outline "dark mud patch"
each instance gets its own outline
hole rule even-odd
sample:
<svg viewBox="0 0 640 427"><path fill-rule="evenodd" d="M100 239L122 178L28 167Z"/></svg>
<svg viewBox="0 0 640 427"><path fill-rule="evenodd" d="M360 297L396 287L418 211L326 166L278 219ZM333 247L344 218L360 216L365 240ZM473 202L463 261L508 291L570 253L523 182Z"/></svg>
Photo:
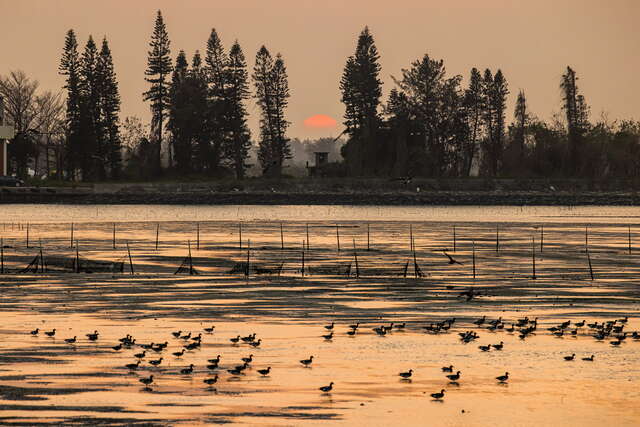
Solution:
<svg viewBox="0 0 640 427"><path fill-rule="evenodd" d="M39 426L50 427L63 425L66 426L123 426L146 427L162 427L171 425L170 423L160 420L139 420L132 418L105 418L83 417L72 417L60 419L53 421L39 421L35 422L29 418L11 417L0 417L0 426Z"/></svg>
<svg viewBox="0 0 640 427"><path fill-rule="evenodd" d="M16 401L48 400L42 396L64 395L68 395L87 392L106 391L106 389L92 388L94 389L64 388L65 389L57 388L28 388L0 385L0 396L3 400ZM0 405L0 410L4 407Z"/></svg>

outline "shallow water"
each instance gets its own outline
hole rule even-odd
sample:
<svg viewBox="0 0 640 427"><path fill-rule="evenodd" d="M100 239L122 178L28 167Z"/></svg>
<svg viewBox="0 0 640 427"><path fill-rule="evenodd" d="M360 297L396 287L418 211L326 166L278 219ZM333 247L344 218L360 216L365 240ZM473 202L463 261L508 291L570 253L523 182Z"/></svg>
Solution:
<svg viewBox="0 0 640 427"><path fill-rule="evenodd" d="M0 208L0 229L5 245L5 267L11 271L0 277L0 423L91 423L108 425L153 423L158 425L224 423L271 425L299 425L331 422L352 425L622 425L640 425L640 342L628 338L618 347L594 339L586 326L575 336L554 337L546 328L566 320L591 322L631 317L624 330L640 330L638 209L617 207L587 208L528 207L522 208L266 207L14 206ZM69 247L72 220L81 259L128 262L125 245L128 240L136 273L17 273L43 248L44 258L74 258L76 250ZM539 330L525 341L505 331L490 332L471 323L481 317L503 318L507 327L519 317L539 318ZM134 374L123 368L143 349L137 346L116 352L110 348L128 332L141 343L169 342L168 350L147 356ZM273 268L284 262L281 275L228 274L235 263L246 261L249 240L251 265ZM174 357L184 343L170 334L176 330L203 334L202 348ZM219 382L212 389L201 381L210 376L205 361L221 354ZM421 327L451 317L457 318L450 332L433 335ZM391 322L407 322L407 328L379 337L370 328ZM225 371L252 353L255 360L245 374L235 377ZM258 348L230 343L230 338L255 332L262 342ZM173 274L187 255L189 239L196 275ZM451 364L463 373L458 385L450 384L439 368ZM428 276L415 279L409 233L414 237L417 263ZM476 329L481 338L467 345L460 342L457 332ZM482 353L477 346L504 341L504 350ZM55 338L28 334L34 328L57 329ZM305 277L301 275L303 241L309 224L309 250L305 252ZM483 295L468 301L458 295L473 286ZM321 337L330 322L336 322L334 339L327 341ZM348 323L363 323L355 337L346 335ZM137 379L153 374L156 382L147 390ZM449 265L442 251L445 247L462 265ZM532 238L535 238L536 280L532 279ZM444 401L433 401L428 395L445 388ZM97 329L101 334L97 342L89 342L84 335ZM312 368L303 368L298 360L314 355ZM411 381L399 380L399 371L414 370ZM499 384L493 377L510 372L509 384ZM317 388L335 381L334 390L326 395ZM594 275L590 280L584 228ZM194 374L182 375L179 370L194 363ZM361 277L355 277L354 240ZM269 377L261 377L256 370L272 366ZM154 247L157 221L160 225L158 250ZM562 357L576 352L576 360L566 363ZM116 225L116 249L112 248L113 221ZM215 334L205 334L203 328L215 324ZM147 361L164 357L157 369ZM336 222L342 248L337 251ZM240 241L238 221L242 221L242 250ZM77 335L76 345L63 341ZM28 221L30 248L25 246ZM594 363L580 360L594 354ZM453 249L453 225L456 229L455 253ZM283 250L279 223L283 222Z"/></svg>

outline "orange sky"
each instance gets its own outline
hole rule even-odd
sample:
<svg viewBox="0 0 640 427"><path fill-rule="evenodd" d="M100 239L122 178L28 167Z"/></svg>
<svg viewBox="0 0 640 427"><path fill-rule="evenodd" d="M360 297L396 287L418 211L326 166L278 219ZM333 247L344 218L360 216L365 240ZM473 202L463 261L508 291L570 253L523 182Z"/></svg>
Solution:
<svg viewBox="0 0 640 427"><path fill-rule="evenodd" d="M172 43L172 56L183 48L190 57L196 49L203 50L211 28L217 29L227 47L238 38L252 67L256 50L264 43L273 52L282 52L288 68L291 96L288 116L291 123L291 137L310 137L338 135L343 112L338 85L346 57L353 52L357 35L364 25L370 26L381 54L385 96L393 86L391 75L399 76L402 68L425 53L444 60L449 73L467 76L471 67L502 69L509 83L511 105L519 89L524 89L532 112L545 119L560 108L559 77L569 63L578 73L580 86L596 118L605 110L611 118L640 118L640 30L640 0L538 0L534 1L502 0L397 0L393 2L373 0L250 0L241 1L205 0L115 0L103 1L69 0L0 0L0 74L20 68L39 81L44 88L57 89L63 84L57 68L66 30L74 28L83 46L90 32L97 39L107 36L111 44L123 102L123 115L137 115L148 121L150 114L140 95L147 87L144 78L147 49L156 9L162 9ZM304 125L304 120L316 114L324 114L338 120L338 127L314 129ZM252 101L249 106L254 131L257 118L257 109Z"/></svg>

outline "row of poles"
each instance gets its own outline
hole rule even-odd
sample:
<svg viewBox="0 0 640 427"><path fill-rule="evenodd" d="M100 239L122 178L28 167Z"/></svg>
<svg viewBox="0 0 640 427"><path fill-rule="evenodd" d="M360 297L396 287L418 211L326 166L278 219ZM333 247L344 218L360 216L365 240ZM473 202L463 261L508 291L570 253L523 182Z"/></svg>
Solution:
<svg viewBox="0 0 640 427"><path fill-rule="evenodd" d="M496 253L500 253L500 227L496 224L495 243L495 249ZM456 226L452 225L452 252L456 253L457 247L457 241ZM336 223L336 239L337 251L341 252L340 237L340 226ZM196 249L200 250L200 229L199 222L196 222ZM540 239L539 244L541 253L544 249L544 226L540 225ZM242 223L238 223L239 249L242 250L243 241L242 236L243 232L242 227ZM116 223L112 224L112 248L116 250ZM159 238L160 224L156 223L155 248L157 251L159 247ZM30 249L30 224L26 223L26 247ZM628 255L632 253L631 227L628 225ZM285 250L283 224L280 223L280 233L281 249ZM370 251L370 224L367 223L367 232L366 237L367 247L366 251ZM589 228L585 226L585 251L588 251L589 243ZM70 248L73 248L74 238L74 223L71 223L70 232ZM306 227L306 249L310 250L309 225L307 222ZM415 251L412 229L412 226L410 223L410 250Z"/></svg>
<svg viewBox="0 0 640 427"><path fill-rule="evenodd" d="M304 276L305 250L310 251L309 225L305 224L306 238L302 243L302 273ZM410 250L413 254L415 275L418 276L419 268L416 259L412 225L410 224L409 236L410 240ZM589 229L585 226L585 251L587 256L592 281L594 276L589 249ZM74 239L74 223L71 223L70 236L70 247L73 248L74 240L76 244L76 257L74 270L79 271L78 241ZM535 236L532 236L532 278L536 279ZM0 237L0 273L4 273L4 240ZM496 231L495 248L497 254L500 250L500 227L496 224ZM126 244L131 274L135 274L128 240ZM200 229L199 222L196 222L196 249L200 250ZM341 252L340 239L340 227L336 224L336 240L337 250ZM353 242L354 256L356 267L356 275L359 276L359 268L357 256L357 251L354 238ZM457 239L456 226L453 224L453 253L457 251ZM540 253L544 248L544 226L540 226ZM116 223L113 223L112 232L112 247L116 250ZM159 222L156 226L155 241L155 249L158 250L159 244L159 236L160 226ZM631 227L628 226L628 254L632 253ZM26 223L26 246L30 248L30 224ZM285 249L283 224L280 222L280 231L281 249ZM238 223L239 247L242 251L242 223ZM475 241L472 241L473 275L475 279ZM367 251L370 251L370 224L367 224ZM248 244L247 261L247 271L249 263L250 244ZM189 260L191 260L191 245L189 241ZM192 260L189 271L193 271ZM41 253L43 247L40 245Z"/></svg>

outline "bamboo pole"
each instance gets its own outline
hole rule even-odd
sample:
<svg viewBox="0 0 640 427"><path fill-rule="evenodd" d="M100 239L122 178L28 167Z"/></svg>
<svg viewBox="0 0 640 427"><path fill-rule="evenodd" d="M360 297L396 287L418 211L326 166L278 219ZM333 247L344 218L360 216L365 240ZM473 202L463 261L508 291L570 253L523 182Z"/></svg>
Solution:
<svg viewBox="0 0 640 427"><path fill-rule="evenodd" d="M475 282L476 276L476 265L475 246L475 241L472 241L472 257L473 275L473 279Z"/></svg>
<svg viewBox="0 0 640 427"><path fill-rule="evenodd" d="M500 242L499 237L499 224L496 224L496 254L500 253L499 252L499 246Z"/></svg>
<svg viewBox="0 0 640 427"><path fill-rule="evenodd" d="M410 224L410 251L413 252L414 252L415 249L414 248L413 234L412 229L412 224Z"/></svg>
<svg viewBox="0 0 640 427"><path fill-rule="evenodd" d="M630 256L632 251L631 240L631 230L629 225L628 230L628 253Z"/></svg>
<svg viewBox="0 0 640 427"><path fill-rule="evenodd" d="M26 247L29 248L30 248L29 236L30 230L30 225L31 224L27 223L26 232Z"/></svg>
<svg viewBox="0 0 640 427"><path fill-rule="evenodd" d="M134 275L134 270L131 253L130 250L129 243L127 240L126 244L128 256L129 261L130 265L130 269L131 275Z"/></svg>
<svg viewBox="0 0 640 427"><path fill-rule="evenodd" d="M193 266L192 255L191 251L190 240L188 240L188 255L190 268L189 273L190 271L190 275L193 275Z"/></svg>
<svg viewBox="0 0 640 427"><path fill-rule="evenodd" d="M159 238L159 223L157 223L156 231L155 248L156 252L158 250Z"/></svg>
<svg viewBox="0 0 640 427"><path fill-rule="evenodd" d="M457 226L453 225L453 251L455 254L456 250L456 227Z"/></svg>
<svg viewBox="0 0 640 427"><path fill-rule="evenodd" d="M115 249L116 249L116 225L114 221L113 225L113 229L112 244L112 248Z"/></svg>
<svg viewBox="0 0 640 427"><path fill-rule="evenodd" d="M76 256L75 261L76 273L80 273L79 254L79 245L77 239L76 241Z"/></svg>
<svg viewBox="0 0 640 427"><path fill-rule="evenodd" d="M70 248L73 248L74 234L74 224L72 221L71 225L70 238Z"/></svg>
<svg viewBox="0 0 640 427"><path fill-rule="evenodd" d="M307 222L306 225L306 248L308 252L309 250L309 246L310 242L309 235L309 226Z"/></svg>
<svg viewBox="0 0 640 427"><path fill-rule="evenodd" d="M303 239L302 245L302 249L301 268L301 276L304 277L305 265L305 242Z"/></svg>
<svg viewBox="0 0 640 427"><path fill-rule="evenodd" d="M359 269L359 265L358 261L357 252L355 241L355 239L353 239L353 245L355 262L356 270L356 278L359 278L360 273Z"/></svg>
<svg viewBox="0 0 640 427"><path fill-rule="evenodd" d="M541 225L540 242L540 253L544 252L543 251L544 233L544 225Z"/></svg>
<svg viewBox="0 0 640 427"><path fill-rule="evenodd" d="M281 246L281 250L284 250L284 244L283 229L283 225L284 224L280 223L280 232Z"/></svg>
<svg viewBox="0 0 640 427"><path fill-rule="evenodd" d="M197 245L196 249L199 250L200 248L200 231L199 222L196 223L197 227Z"/></svg>
<svg viewBox="0 0 640 427"><path fill-rule="evenodd" d="M250 273L250 240L248 240L247 249L247 257L245 275L247 277L249 277Z"/></svg>
<svg viewBox="0 0 640 427"><path fill-rule="evenodd" d="M370 251L370 225L371 224L367 223L367 251Z"/></svg>
<svg viewBox="0 0 640 427"><path fill-rule="evenodd" d="M589 250L587 249L586 253L587 253L588 264L590 273L591 280L593 281L594 279L594 275L592 267L592 263L591 262Z"/></svg>
<svg viewBox="0 0 640 427"><path fill-rule="evenodd" d="M337 248L338 252L340 252L340 239L339 230L339 226L340 225L336 224L336 230Z"/></svg>
<svg viewBox="0 0 640 427"><path fill-rule="evenodd" d="M585 251L588 252L588 227L589 226L585 227Z"/></svg>
<svg viewBox="0 0 640 427"><path fill-rule="evenodd" d="M238 223L239 231L239 249L242 250L242 223L240 222Z"/></svg>
<svg viewBox="0 0 640 427"><path fill-rule="evenodd" d="M45 265L44 261L42 243L40 238L39 240L39 252L40 258L41 272L44 273L45 269Z"/></svg>
<svg viewBox="0 0 640 427"><path fill-rule="evenodd" d="M535 248L535 236L532 236L532 273L533 271L532 279L537 279L536 274L536 267Z"/></svg>

